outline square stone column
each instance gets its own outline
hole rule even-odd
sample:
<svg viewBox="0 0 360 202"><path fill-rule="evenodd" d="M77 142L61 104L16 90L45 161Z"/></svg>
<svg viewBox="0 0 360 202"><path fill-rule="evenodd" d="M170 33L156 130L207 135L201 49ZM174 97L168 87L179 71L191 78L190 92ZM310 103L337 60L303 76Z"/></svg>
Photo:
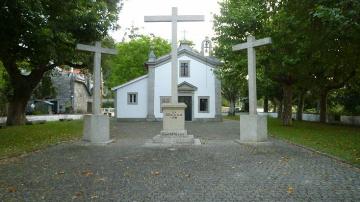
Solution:
<svg viewBox="0 0 360 202"><path fill-rule="evenodd" d="M163 129L161 132L162 135L187 135L187 131L185 129L185 112L186 104L182 103L174 104L169 103L165 103L162 105L163 113Z"/></svg>
<svg viewBox="0 0 360 202"><path fill-rule="evenodd" d="M106 115L84 115L84 120L83 141L87 141L93 144L97 144L104 145L112 142L114 141L110 139L110 121L108 116Z"/></svg>
<svg viewBox="0 0 360 202"><path fill-rule="evenodd" d="M188 135L185 126L185 112L186 104L182 103L173 104L171 103L162 103L163 115L163 129L158 136L153 137L153 143L160 144L169 145L183 145L183 144L187 145L200 144L200 142L198 139L194 139L194 135Z"/></svg>
<svg viewBox="0 0 360 202"><path fill-rule="evenodd" d="M240 115L240 142L243 143L250 143L263 142L267 141L268 132L267 129L267 116L255 115Z"/></svg>

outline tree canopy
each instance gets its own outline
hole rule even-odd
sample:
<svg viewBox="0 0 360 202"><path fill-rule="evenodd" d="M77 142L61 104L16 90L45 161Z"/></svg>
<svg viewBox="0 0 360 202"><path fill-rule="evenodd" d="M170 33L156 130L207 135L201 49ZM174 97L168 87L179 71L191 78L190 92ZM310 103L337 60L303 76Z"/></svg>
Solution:
<svg viewBox="0 0 360 202"><path fill-rule="evenodd" d="M110 70L111 74L108 80L108 85L113 87L119 85L137 77L141 76L147 73L146 69L144 65L148 58L151 49L153 50L156 56L159 57L169 53L171 49L169 42L159 37L152 37L142 35L132 39L128 42L119 43L116 45L118 50L118 55L110 58Z"/></svg>
<svg viewBox="0 0 360 202"><path fill-rule="evenodd" d="M13 90L12 94L9 98L10 103L8 112L7 125L22 124L25 122L25 117L24 112L26 104L33 90L38 84L46 72L57 66L63 65L67 65L83 67L86 66L76 60L75 47L77 43L89 43L100 40L107 35L108 30L116 27L117 16L119 9L117 6L118 0L99 0L95 1L81 0L64 0L60 2L48 0L14 0L1 3L0 8L0 47L0 59L3 63L9 77L9 81Z"/></svg>
<svg viewBox="0 0 360 202"><path fill-rule="evenodd" d="M327 97L329 92L346 87L350 80L358 74L359 68L360 41L359 36L360 2L355 0L307 0L303 1L289 0L280 1L274 0L228 0L220 3L221 11L215 18L214 26L217 34L216 40L218 47L216 51L217 55L234 66L239 65L238 70L247 73L247 68L243 65L247 57L241 53L235 53L231 51L231 45L246 41L246 35L251 34L259 38L270 36L274 42L270 48L258 48L257 67L259 83L265 78L270 78L273 82L269 84L275 87L280 86L283 92L281 96L276 93L269 94L279 100L283 109L283 125L291 125L292 117L293 97L298 97L302 101L306 92L311 92L320 102L320 113L321 121L325 121L327 110ZM297 108L302 110L301 106Z"/></svg>

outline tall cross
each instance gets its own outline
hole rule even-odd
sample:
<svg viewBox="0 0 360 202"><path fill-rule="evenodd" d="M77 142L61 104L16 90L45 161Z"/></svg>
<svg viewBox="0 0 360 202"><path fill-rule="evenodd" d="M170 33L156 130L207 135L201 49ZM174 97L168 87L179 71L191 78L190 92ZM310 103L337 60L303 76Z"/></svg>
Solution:
<svg viewBox="0 0 360 202"><path fill-rule="evenodd" d="M172 50L171 57L172 61L171 78L172 82L171 83L171 103L178 103L178 91L177 87L178 79L178 73L177 68L178 70L177 53L177 22L191 22L204 21L204 16L202 15L178 15L177 7L173 7L172 10L172 15L170 16L145 16L144 19L145 22L172 22Z"/></svg>
<svg viewBox="0 0 360 202"><path fill-rule="evenodd" d="M185 42L186 38L186 30L183 30L183 39Z"/></svg>
<svg viewBox="0 0 360 202"><path fill-rule="evenodd" d="M248 55L248 78L249 100L249 114L252 115L256 115L257 113L257 103L256 82L256 54L255 47L256 47L273 43L271 42L271 37L264 38L256 41L254 36L249 35L247 38L247 42L240 44L234 45L232 48L233 51L244 50L242 49L247 49Z"/></svg>
<svg viewBox="0 0 360 202"><path fill-rule="evenodd" d="M101 42L97 41L96 43L95 41L95 46L91 46L82 44L77 44L76 49L84 51L94 52L95 53L94 58L94 68L93 72L94 76L93 100L92 109L92 113L95 115L101 115L101 63L101 54L103 53L116 55L117 54L117 50L113 49L103 48L101 46Z"/></svg>

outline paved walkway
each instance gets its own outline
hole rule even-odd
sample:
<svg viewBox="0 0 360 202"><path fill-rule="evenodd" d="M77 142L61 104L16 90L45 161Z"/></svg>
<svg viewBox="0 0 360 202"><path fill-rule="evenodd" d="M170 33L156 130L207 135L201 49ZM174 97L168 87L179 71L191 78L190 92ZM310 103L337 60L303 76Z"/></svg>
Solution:
<svg viewBox="0 0 360 202"><path fill-rule="evenodd" d="M233 140L238 138L239 124L235 121L226 121L222 123L186 123L189 132L202 139L204 144L200 146L172 147L145 147L144 143L160 131L161 123L113 123L111 130L116 142L107 146L87 146L80 143L64 144L52 147L42 151L31 154L14 162L0 165L0 201L181 201L360 201L360 172L355 169L324 156L275 140L271 140L273 144L254 147L236 144Z"/></svg>

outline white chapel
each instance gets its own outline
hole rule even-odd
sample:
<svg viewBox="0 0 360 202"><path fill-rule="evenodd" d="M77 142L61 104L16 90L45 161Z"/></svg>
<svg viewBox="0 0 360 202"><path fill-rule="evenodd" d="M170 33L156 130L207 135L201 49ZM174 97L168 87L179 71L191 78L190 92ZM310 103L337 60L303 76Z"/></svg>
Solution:
<svg viewBox="0 0 360 202"><path fill-rule="evenodd" d="M207 37L202 44L202 51L199 53L192 49L187 42L181 42L178 48L178 101L186 104L185 117L185 121L221 121L221 84L215 74L214 70L219 67L222 63L217 59L211 55L211 42ZM148 70L148 74L137 78L128 82L111 89L115 92L115 115L117 119L122 120L149 120L147 121L161 120L163 116L161 106L162 103L170 102L171 94L171 54L165 55L157 58L152 51L146 64Z"/></svg>

